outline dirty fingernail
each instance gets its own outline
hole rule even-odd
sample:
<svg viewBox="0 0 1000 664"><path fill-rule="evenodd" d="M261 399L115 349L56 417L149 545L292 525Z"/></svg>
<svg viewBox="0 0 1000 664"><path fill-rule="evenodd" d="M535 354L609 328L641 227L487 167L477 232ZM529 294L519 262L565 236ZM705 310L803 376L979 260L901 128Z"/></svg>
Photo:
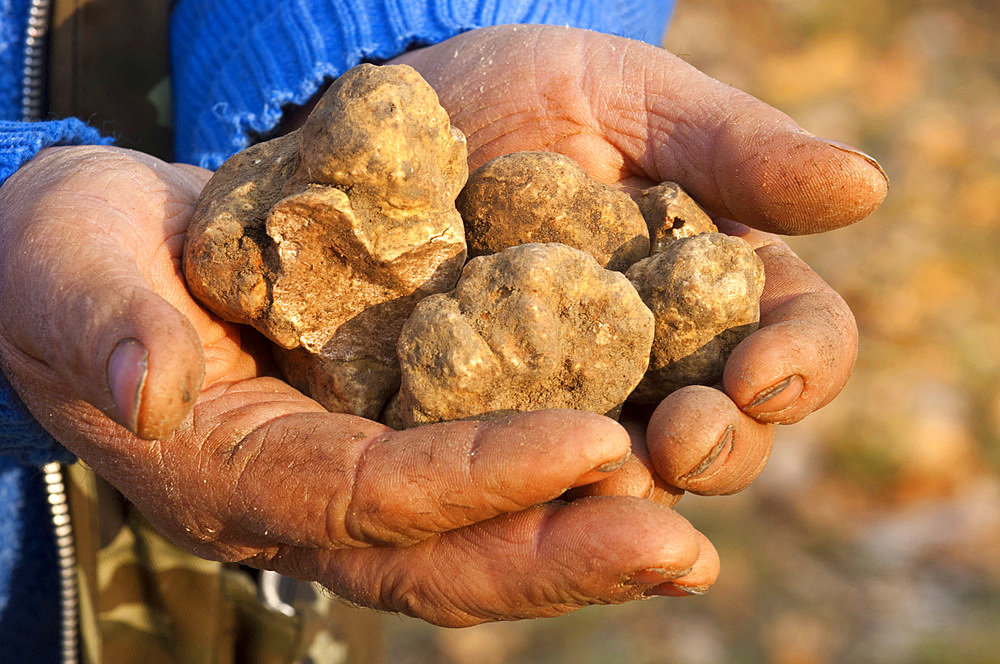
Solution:
<svg viewBox="0 0 1000 664"><path fill-rule="evenodd" d="M577 479L572 486L574 488L600 481L606 478L610 473L623 467L631 458L631 453L627 453L623 457L600 465L589 471Z"/></svg>
<svg viewBox="0 0 1000 664"><path fill-rule="evenodd" d="M878 170L881 175L885 180L888 185L889 178L886 172L879 162L872 156L848 144L834 140L816 137L819 140L834 148L860 157L866 161L872 166Z"/></svg>
<svg viewBox="0 0 1000 664"><path fill-rule="evenodd" d="M110 356L107 367L108 381L117 413L117 421L135 434L137 430L137 421L141 404L142 392L148 371L148 352L138 339L126 338L119 342Z"/></svg>
<svg viewBox="0 0 1000 664"><path fill-rule="evenodd" d="M628 453L618 459L608 462L596 467L594 470L603 473L610 473L624 466L631 456L631 453Z"/></svg>
<svg viewBox="0 0 1000 664"><path fill-rule="evenodd" d="M717 443L693 470L677 479L684 481L708 478L721 468L732 449L735 433L735 425L728 425Z"/></svg>
<svg viewBox="0 0 1000 664"><path fill-rule="evenodd" d="M636 585L641 585L660 584L670 579L674 578L678 575L669 573L665 568L649 568L633 573L628 579L629 583Z"/></svg>
<svg viewBox="0 0 1000 664"><path fill-rule="evenodd" d="M776 384L766 388L757 394L748 406L743 410L752 414L769 414L776 413L788 407L801 395L804 389L804 379L798 374L791 376Z"/></svg>
<svg viewBox="0 0 1000 664"><path fill-rule="evenodd" d="M683 576L690 572L690 568L686 569L678 570L665 567L650 567L633 573L625 578L625 582L633 585L642 586L661 584Z"/></svg>
<svg viewBox="0 0 1000 664"><path fill-rule="evenodd" d="M706 593L710 588L707 586L691 586L683 585L667 582L649 589L643 594L646 596L664 596L681 597L701 595Z"/></svg>

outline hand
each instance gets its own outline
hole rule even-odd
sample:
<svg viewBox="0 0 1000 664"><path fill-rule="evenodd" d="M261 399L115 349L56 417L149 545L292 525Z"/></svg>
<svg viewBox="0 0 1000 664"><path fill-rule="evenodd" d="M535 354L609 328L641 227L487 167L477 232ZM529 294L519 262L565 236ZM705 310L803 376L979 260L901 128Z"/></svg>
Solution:
<svg viewBox="0 0 1000 664"><path fill-rule="evenodd" d="M268 354L255 332L218 320L190 299L180 275L183 237L198 194L211 173L115 148L81 147L44 150L0 187L0 353L3 370L38 420L72 451L120 489L163 532L189 551L215 560L240 561L322 583L353 602L456 626L498 619L556 615L593 603L621 602L648 594L680 594L712 585L719 561L711 545L678 514L651 502L623 496L591 498L568 504L553 501L568 488L597 481L628 457L629 437L617 423L597 415L566 411L535 412L498 423L455 422L398 432L358 417L330 413L276 377Z"/></svg>
<svg viewBox="0 0 1000 664"><path fill-rule="evenodd" d="M670 503L675 493L652 488L659 482L644 468L653 467L668 484L699 493L730 493L746 487L764 467L771 450L774 423L794 423L831 400L847 381L856 356L857 334L854 318L843 300L769 231L796 234L823 231L850 224L868 215L883 201L889 183L874 159L841 144L815 138L782 113L744 93L711 79L662 49L639 42L583 30L545 26L504 26L471 31L442 43L402 55L392 62L413 65L438 92L441 102L468 139L471 169L499 155L522 150L551 150L571 156L596 179L634 191L665 180L677 181L718 220L721 230L746 238L764 261L767 281L761 304L761 328L737 347L727 364L721 390L698 387L685 388L664 399L649 422L645 459L642 451L618 475L583 492L652 496Z"/></svg>

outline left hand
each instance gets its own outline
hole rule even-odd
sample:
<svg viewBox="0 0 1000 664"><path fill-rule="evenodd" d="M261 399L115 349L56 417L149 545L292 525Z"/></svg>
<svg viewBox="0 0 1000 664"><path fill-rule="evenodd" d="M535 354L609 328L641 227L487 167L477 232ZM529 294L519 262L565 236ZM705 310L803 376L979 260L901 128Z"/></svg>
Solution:
<svg viewBox="0 0 1000 664"><path fill-rule="evenodd" d="M560 152L574 159L595 179L634 191L665 180L677 181L716 219L723 231L746 238L764 261L767 281L761 304L761 328L737 347L726 366L721 390L696 386L682 389L663 400L651 419L645 439L649 462L633 461L634 473L623 472L588 491L656 496L670 503L672 491L652 488L659 482L699 493L731 493L746 487L764 467L771 450L774 423L794 423L830 401L846 383L856 358L857 326L844 300L770 231L793 234L821 232L854 223L872 212L887 194L888 178L872 158L842 144L816 138L784 114L749 95L710 78L664 50L641 42L583 30L549 26L501 26L471 31L434 46L409 52L391 62L412 65L436 90L453 123L467 134L472 169L497 156L526 149ZM661 478L643 469L653 465Z"/></svg>

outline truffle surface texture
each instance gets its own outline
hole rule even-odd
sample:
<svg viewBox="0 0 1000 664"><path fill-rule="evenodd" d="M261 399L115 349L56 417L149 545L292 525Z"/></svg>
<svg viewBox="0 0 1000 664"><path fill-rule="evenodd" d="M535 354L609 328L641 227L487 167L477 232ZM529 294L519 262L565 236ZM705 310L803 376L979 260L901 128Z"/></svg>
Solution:
<svg viewBox="0 0 1000 664"><path fill-rule="evenodd" d="M629 399L634 402L649 404L656 403L672 392L686 385L712 385L720 379L727 359L735 346L759 326L759 303L764 284L763 262L744 240L719 233L704 233L673 241L664 251L634 264L626 274L655 318L655 333L648 371Z"/></svg>
<svg viewBox="0 0 1000 664"><path fill-rule="evenodd" d="M412 68L364 65L349 70L329 87L301 129L243 151L226 162L211 179L198 202L186 239L184 268L189 290L224 319L252 325L281 348L275 353L289 381L333 411L375 417L398 387L399 371L395 348L401 326L421 297L453 288L466 258L463 225L453 202L467 178L465 137L452 126L434 91Z"/></svg>
<svg viewBox="0 0 1000 664"><path fill-rule="evenodd" d="M404 327L398 344L403 378L398 403L393 403L394 418L408 426L445 420L490 417L508 413L549 408L567 408L614 414L645 373L654 331L653 316L623 274L603 269L589 254L559 243L530 243L469 261L454 291L429 297L420 302Z"/></svg>
<svg viewBox="0 0 1000 664"><path fill-rule="evenodd" d="M640 192L637 202L648 228L650 239L650 255L662 252L675 240L703 233L718 232L718 228L707 214L677 183L665 182Z"/></svg>
<svg viewBox="0 0 1000 664"><path fill-rule="evenodd" d="M625 192L593 180L571 159L558 153L538 152L518 152L495 158L474 171L455 203L464 219L470 256L493 254L513 246L530 243L562 243L590 253L602 267L624 272L630 265L649 254L648 229L637 206Z"/></svg>

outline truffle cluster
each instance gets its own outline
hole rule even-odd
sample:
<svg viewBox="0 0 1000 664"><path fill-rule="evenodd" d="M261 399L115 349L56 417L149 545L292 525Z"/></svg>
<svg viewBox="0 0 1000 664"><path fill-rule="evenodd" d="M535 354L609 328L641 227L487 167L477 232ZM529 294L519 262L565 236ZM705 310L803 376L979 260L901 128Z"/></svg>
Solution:
<svg viewBox="0 0 1000 664"><path fill-rule="evenodd" d="M554 153L524 152L499 157L468 175L464 137L450 122L429 85L410 67L361 65L336 79L301 129L238 153L217 171L201 195L188 231L183 268L190 292L226 320L252 325L274 343L276 356L289 381L331 410L382 419L395 427L555 407L616 414L626 399L652 404L683 385L718 382L728 353L758 324L764 268L745 241L718 233L710 218L677 186L669 182L642 192L637 204L624 192L591 180L571 159Z"/></svg>

